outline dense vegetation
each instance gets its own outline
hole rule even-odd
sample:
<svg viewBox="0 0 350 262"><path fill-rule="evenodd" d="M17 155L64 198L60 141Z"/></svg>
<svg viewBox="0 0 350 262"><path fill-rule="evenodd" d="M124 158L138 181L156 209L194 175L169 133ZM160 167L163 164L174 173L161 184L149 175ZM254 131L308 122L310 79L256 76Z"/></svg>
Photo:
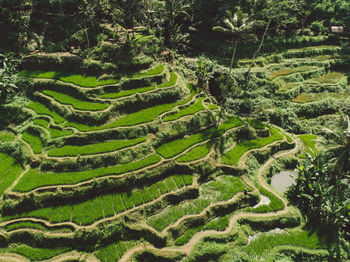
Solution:
<svg viewBox="0 0 350 262"><path fill-rule="evenodd" d="M55 259L62 261L293 261L348 261L350 257L350 119L350 46L350 1L338 0L242 0L238 1L218 0L0 0L0 162L0 261L22 258L32 261ZM284 169L298 169L298 178L286 193L280 193L270 185L273 175Z"/></svg>

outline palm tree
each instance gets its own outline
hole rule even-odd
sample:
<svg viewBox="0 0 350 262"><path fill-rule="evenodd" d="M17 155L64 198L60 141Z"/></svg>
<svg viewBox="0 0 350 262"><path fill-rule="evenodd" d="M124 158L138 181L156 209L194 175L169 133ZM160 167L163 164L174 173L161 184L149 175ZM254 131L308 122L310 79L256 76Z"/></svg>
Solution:
<svg viewBox="0 0 350 262"><path fill-rule="evenodd" d="M231 76L234 61L238 42L242 40L246 35L249 31L251 31L254 23L250 20L247 14L243 13L243 11L242 10L238 10L235 14L232 14L232 12L228 10L226 13L227 17L225 18L223 22L225 26L217 26L212 29L215 31L226 33L232 35L233 47L233 51L231 59L230 70L227 79L227 84Z"/></svg>

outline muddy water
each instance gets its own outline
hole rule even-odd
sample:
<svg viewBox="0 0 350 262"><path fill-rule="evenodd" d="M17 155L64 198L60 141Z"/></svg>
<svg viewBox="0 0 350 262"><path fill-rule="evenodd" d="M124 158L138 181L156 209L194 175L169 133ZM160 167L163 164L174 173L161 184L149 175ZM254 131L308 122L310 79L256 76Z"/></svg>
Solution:
<svg viewBox="0 0 350 262"><path fill-rule="evenodd" d="M273 176L271 180L271 184L276 190L280 192L284 192L292 185L296 183L295 180L298 176L298 171L296 170L285 170L273 175Z"/></svg>

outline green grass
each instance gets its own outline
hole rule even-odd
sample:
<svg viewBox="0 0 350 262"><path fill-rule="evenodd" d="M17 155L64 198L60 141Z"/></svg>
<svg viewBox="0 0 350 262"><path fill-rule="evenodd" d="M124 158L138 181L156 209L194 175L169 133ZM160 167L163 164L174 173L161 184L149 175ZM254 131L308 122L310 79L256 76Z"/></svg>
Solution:
<svg viewBox="0 0 350 262"><path fill-rule="evenodd" d="M113 206L113 200L112 195L105 195L101 197L102 200L105 213L105 216L108 217L114 216L115 214Z"/></svg>
<svg viewBox="0 0 350 262"><path fill-rule="evenodd" d="M117 194L113 196L114 204L116 205L114 205L116 213L120 213L124 211L125 211L125 207L124 205L120 194Z"/></svg>
<svg viewBox="0 0 350 262"><path fill-rule="evenodd" d="M248 255L259 258L264 257L268 257L272 249L278 246L285 246L287 245L297 247L311 248L315 249L326 248L328 247L320 241L316 233L305 231L298 229L294 229L288 230L287 228L288 233L284 233L280 234L278 233L274 233L268 234L264 233L250 243L247 247L243 248L243 249Z"/></svg>
<svg viewBox="0 0 350 262"><path fill-rule="evenodd" d="M127 193L122 193L121 196L125 205L125 206L127 210L132 208L134 207L134 203L132 197L132 195Z"/></svg>
<svg viewBox="0 0 350 262"><path fill-rule="evenodd" d="M173 176L175 182L178 188L180 188L186 185L185 184L185 183L183 179L182 175L177 175Z"/></svg>
<svg viewBox="0 0 350 262"><path fill-rule="evenodd" d="M344 74L337 72L333 72L328 74L327 74L315 79L314 80L322 84L334 84L338 83L340 79L344 77Z"/></svg>
<svg viewBox="0 0 350 262"><path fill-rule="evenodd" d="M10 142L15 140L15 135L12 133L5 131L0 131L0 142Z"/></svg>
<svg viewBox="0 0 350 262"><path fill-rule="evenodd" d="M34 103L30 103L27 107L32 109L38 114L51 116L56 123L59 124L63 123L66 120L63 118L55 112L52 111L42 104L37 102L32 102Z"/></svg>
<svg viewBox="0 0 350 262"><path fill-rule="evenodd" d="M99 111L104 110L109 107L109 104L105 104L92 102L80 100L66 94L50 90L43 90L42 92L47 95L51 97L55 100L62 104L70 105L79 110L94 111Z"/></svg>
<svg viewBox="0 0 350 262"><path fill-rule="evenodd" d="M201 98L195 103L185 108L180 110L176 113L168 116L163 119L163 121L170 121L175 120L187 115L191 115L203 110L205 110L205 106L204 108L203 103L204 98Z"/></svg>
<svg viewBox="0 0 350 262"><path fill-rule="evenodd" d="M249 119L246 121L250 124L249 125L256 129L264 129L266 126L258 120L256 119Z"/></svg>
<svg viewBox="0 0 350 262"><path fill-rule="evenodd" d="M144 123L150 122L154 120L161 114L174 108L175 106L183 104L189 101L188 99L182 101L168 104L163 104L152 107L147 108L131 114L125 116L121 118L110 124L97 126L89 126L77 123L66 123L66 126L74 127L83 132L86 131L101 130L105 129L118 127L123 126L131 126Z"/></svg>
<svg viewBox="0 0 350 262"><path fill-rule="evenodd" d="M32 148L35 154L40 154L42 152L43 146L43 145L39 137L31 134L27 132L24 132L22 135L22 139L28 143Z"/></svg>
<svg viewBox="0 0 350 262"><path fill-rule="evenodd" d="M253 140L247 140L237 144L235 147L228 152L222 156L222 163L230 165L238 165L239 160L243 155L246 152L252 149L260 148L272 143L275 141L284 139L283 138L283 137L279 132L277 129L273 128L270 127L270 136Z"/></svg>
<svg viewBox="0 0 350 262"><path fill-rule="evenodd" d="M135 206L138 206L143 204L144 202L140 192L138 191L133 191L131 195L132 195L133 201L135 204Z"/></svg>
<svg viewBox="0 0 350 262"><path fill-rule="evenodd" d="M53 79L61 80L61 81L75 84L75 85L83 87L95 87L105 85L113 84L118 82L118 80L114 79L99 80L94 76L84 76L76 74L73 74L66 72L44 71L40 70L23 70L18 74L21 76L36 78Z"/></svg>
<svg viewBox="0 0 350 262"><path fill-rule="evenodd" d="M177 155L182 152L186 149L193 145L206 140L214 138L220 136L228 130L238 126L242 124L242 121L237 118L231 118L230 120L216 127L211 128L199 133L183 138L174 140L170 142L163 144L155 150L161 155L166 158L170 158Z"/></svg>
<svg viewBox="0 0 350 262"><path fill-rule="evenodd" d="M25 257L31 261L40 261L49 259L59 255L70 251L72 249L68 248L58 248L54 249L38 248L31 247L23 244L19 245L13 244L6 248L0 248L0 254L3 253L15 253L21 255Z"/></svg>
<svg viewBox="0 0 350 262"><path fill-rule="evenodd" d="M197 160L203 158L208 155L213 144L211 143L206 143L206 144L198 146L192 149L187 153L177 159L178 162L189 162Z"/></svg>
<svg viewBox="0 0 350 262"><path fill-rule="evenodd" d="M12 158L5 154L1 153L0 154L0 197L1 197L6 189L11 186L14 181L18 178L22 171L22 168L15 159Z"/></svg>
<svg viewBox="0 0 350 262"><path fill-rule="evenodd" d="M123 140L117 140L94 144L82 146L69 146L71 145L64 146L60 148L55 148L48 151L48 155L53 157L70 156L86 155L93 154L104 153L116 151L123 148L132 146L143 142L146 141L146 138L135 138L137 139Z"/></svg>
<svg viewBox="0 0 350 262"><path fill-rule="evenodd" d="M143 73L137 73L129 76L127 77L133 79L137 78L141 78L145 77L150 76L161 74L164 70L164 65L158 65L158 66Z"/></svg>
<svg viewBox="0 0 350 262"><path fill-rule="evenodd" d="M167 186L169 189L169 191L176 191L178 189L177 185L174 180L173 177L169 177L165 179L165 182Z"/></svg>
<svg viewBox="0 0 350 262"><path fill-rule="evenodd" d="M83 181L98 177L104 176L112 174L120 174L142 168L156 163L162 159L157 155L152 155L143 159L133 162L127 164L100 168L91 170L74 172L56 173L41 173L37 170L33 169L27 172L21 179L14 189L16 191L22 192L26 192L42 186L56 185L73 184Z"/></svg>
<svg viewBox="0 0 350 262"><path fill-rule="evenodd" d="M114 99L131 95L138 93L142 93L155 89L155 87L153 86L146 86L148 87L136 88L138 89L124 90L117 93L109 93L101 95L100 98L105 99Z"/></svg>
<svg viewBox="0 0 350 262"><path fill-rule="evenodd" d="M288 83L286 84L277 91L279 91L283 92L288 90L298 85L300 83L294 82L292 83Z"/></svg>
<svg viewBox="0 0 350 262"><path fill-rule="evenodd" d="M217 105L213 104L208 104L207 106L209 110L214 110L219 108Z"/></svg>
<svg viewBox="0 0 350 262"><path fill-rule="evenodd" d="M315 135L307 134L305 135L298 135L298 138L301 139L304 144L306 149L305 152L306 153L310 155L311 157L315 157L318 153L318 150L316 146L316 141L318 137ZM305 154L303 154L298 157L300 157L305 158Z"/></svg>
<svg viewBox="0 0 350 262"><path fill-rule="evenodd" d="M79 225L88 225L94 222L94 218L93 211L91 203L91 201L87 201L79 204L73 205L72 220L75 223Z"/></svg>
<svg viewBox="0 0 350 262"><path fill-rule="evenodd" d="M170 75L170 79L166 82L159 85L158 84L158 88L164 88L174 86L176 84L178 77L176 73L175 72L171 72Z"/></svg>
<svg viewBox="0 0 350 262"><path fill-rule="evenodd" d="M264 195L270 199L270 204L268 205L263 205L256 208L252 208L250 207L245 210L247 211L251 211L255 213L260 213L275 212L284 209L285 206L281 200L269 191L259 185L256 185L257 189L261 192L260 193Z"/></svg>
<svg viewBox="0 0 350 262"><path fill-rule="evenodd" d="M203 229L203 226L197 226L199 227L194 227L188 230L173 242L177 246L181 246L187 243L195 234Z"/></svg>
<svg viewBox="0 0 350 262"><path fill-rule="evenodd" d="M186 185L192 185L193 183L193 176L191 175L183 175L183 179Z"/></svg>

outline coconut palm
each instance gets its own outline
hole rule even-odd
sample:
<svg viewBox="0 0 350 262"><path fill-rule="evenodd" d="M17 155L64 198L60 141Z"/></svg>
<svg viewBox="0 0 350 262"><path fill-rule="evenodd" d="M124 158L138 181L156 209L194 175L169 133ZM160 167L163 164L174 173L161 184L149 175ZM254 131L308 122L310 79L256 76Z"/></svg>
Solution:
<svg viewBox="0 0 350 262"><path fill-rule="evenodd" d="M236 52L238 42L245 38L248 32L251 31L254 24L249 18L247 14L243 13L243 11L242 10L238 10L235 14L232 14L232 12L228 10L226 13L227 17L225 18L223 22L225 26L217 26L212 29L215 31L226 33L232 35L233 46L233 50L231 60L230 69L227 80L231 77L232 70Z"/></svg>

